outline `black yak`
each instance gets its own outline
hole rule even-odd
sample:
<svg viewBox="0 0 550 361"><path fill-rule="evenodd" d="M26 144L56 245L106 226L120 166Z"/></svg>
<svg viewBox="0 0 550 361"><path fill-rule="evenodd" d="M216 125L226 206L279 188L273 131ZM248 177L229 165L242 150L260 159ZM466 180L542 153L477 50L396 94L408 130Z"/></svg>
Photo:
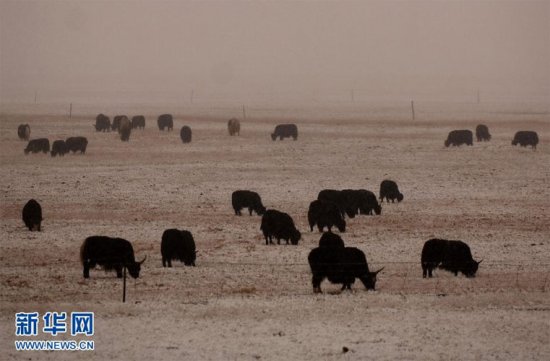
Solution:
<svg viewBox="0 0 550 361"><path fill-rule="evenodd" d="M534 150L536 147L539 141L539 138L537 133L533 131L517 131L513 139L511 144L515 146L515 145L519 144L520 146L525 147L530 144Z"/></svg>
<svg viewBox="0 0 550 361"><path fill-rule="evenodd" d="M174 130L173 129L173 116L170 114L163 114L158 117L157 122L158 127L160 131L163 131L166 127L168 131Z"/></svg>
<svg viewBox="0 0 550 361"><path fill-rule="evenodd" d="M111 130L111 123L109 117L103 114L98 114L96 118L96 122L94 126L97 132L103 131L104 132L108 131L107 132Z"/></svg>
<svg viewBox="0 0 550 361"><path fill-rule="evenodd" d="M78 136L76 137L71 137L67 138L65 142L67 147L68 151L73 151L71 152L75 153L79 151L82 155L86 152L87 144L88 146L88 141L86 137Z"/></svg>
<svg viewBox="0 0 550 361"><path fill-rule="evenodd" d="M483 141L490 141L491 137L489 130L487 126L483 124L479 124L476 128L476 138L478 142Z"/></svg>
<svg viewBox="0 0 550 361"><path fill-rule="evenodd" d="M375 272L370 272L368 266L365 254L359 249L352 247L316 247L308 254L308 260L312 274L312 282L314 293L321 293L320 284L326 277L331 283L342 284L342 290L348 289L351 290L351 285L355 282L355 278L359 278L367 290L375 290L375 286L377 279L377 275L383 268Z"/></svg>
<svg viewBox="0 0 550 361"><path fill-rule="evenodd" d="M183 143L190 143L192 139L192 132L190 127L188 126L183 126L180 131L180 137Z"/></svg>
<svg viewBox="0 0 550 361"><path fill-rule="evenodd" d="M378 202L376 195L371 191L363 189L360 189L355 191L357 195L356 196L358 200L359 210L359 214L368 215L380 215L382 210L381 206Z"/></svg>
<svg viewBox="0 0 550 361"><path fill-rule="evenodd" d="M171 260L179 260L187 266L195 266L196 254L195 242L191 233L186 230L168 229L163 232L161 246L162 263L163 267L172 267Z"/></svg>
<svg viewBox="0 0 550 361"><path fill-rule="evenodd" d="M39 203L35 200L31 198L24 206L22 212L22 217L23 221L27 228L31 231L41 231L41 221L43 220L42 215L42 209Z"/></svg>
<svg viewBox="0 0 550 361"><path fill-rule="evenodd" d="M124 116L120 119L118 131L120 136L121 141L129 141L130 136L132 129L132 125L129 119L125 116Z"/></svg>
<svg viewBox="0 0 550 361"><path fill-rule="evenodd" d="M121 238L113 238L105 236L92 236L85 239L81 247L80 253L80 257L83 267L83 274L84 278L89 278L89 270L97 265L102 266L105 271L110 271L115 270L118 278L122 277L123 268L126 267L131 277L138 279L142 263L146 260L145 256L142 261L136 262L133 248L130 242Z"/></svg>
<svg viewBox="0 0 550 361"><path fill-rule="evenodd" d="M136 128L143 129L145 128L145 117L142 115L136 115L132 117L131 122L132 129L138 129Z"/></svg>
<svg viewBox="0 0 550 361"><path fill-rule="evenodd" d="M40 153L38 152L48 153L50 150L50 144L48 139L46 138L40 138L36 139L30 140L27 146L24 150L24 153L27 154L30 152L33 153Z"/></svg>
<svg viewBox="0 0 550 361"><path fill-rule="evenodd" d="M389 180L383 180L380 185L379 198L381 203L385 198L387 202L392 201L392 204L396 199L399 203L403 200L404 196L399 190L397 185L395 181Z"/></svg>
<svg viewBox="0 0 550 361"><path fill-rule="evenodd" d="M327 232L323 233L319 241L319 247L332 248L344 248L345 246L343 239L338 235L331 232Z"/></svg>
<svg viewBox="0 0 550 361"><path fill-rule="evenodd" d="M227 124L229 135L232 136L236 134L236 135L240 135L240 122L238 119L234 118L228 120L228 124Z"/></svg>
<svg viewBox="0 0 550 361"><path fill-rule="evenodd" d="M328 227L329 233L335 225L340 232L345 232L346 224L343 216L340 211L339 207L333 202L321 200L316 200L312 202L311 201L308 212L308 221L312 232L313 228L316 224L319 232L323 231L324 227Z"/></svg>
<svg viewBox="0 0 550 361"><path fill-rule="evenodd" d="M123 118L129 118L125 115L116 115L113 119L112 125L111 128L113 131L115 130L119 131L120 127L120 123Z"/></svg>
<svg viewBox="0 0 550 361"><path fill-rule="evenodd" d="M271 135L272 140L274 141L279 137L281 141L285 138L291 137L295 140L297 139L298 135L298 130L296 125L294 124L280 124L275 127L274 131Z"/></svg>
<svg viewBox="0 0 550 361"><path fill-rule="evenodd" d="M461 241L437 239L431 239L426 241L423 247L421 257L421 262L424 278L428 277L432 277L432 272L436 267L452 272L457 276L459 271L467 277L475 277L480 262L473 260L469 246L465 243Z"/></svg>
<svg viewBox="0 0 550 361"><path fill-rule="evenodd" d="M447 139L444 143L446 148L447 147L451 146L449 145L458 146L465 144L471 146L473 145L473 135L472 131L468 130L453 130L448 134L448 138Z"/></svg>
<svg viewBox="0 0 550 361"><path fill-rule="evenodd" d="M242 215L241 210L243 208L248 208L250 216L254 210L258 215L263 215L266 210L262 203L261 198L258 193L252 191L246 190L237 190L232 193L232 205L236 215Z"/></svg>
<svg viewBox="0 0 550 361"><path fill-rule="evenodd" d="M18 135L19 139L23 140L28 141L30 137L30 126L27 124L22 124L18 126Z"/></svg>
<svg viewBox="0 0 550 361"><path fill-rule="evenodd" d="M281 239L285 240L287 244L291 243L293 245L297 245L299 240L301 239L301 233L297 230L291 217L286 213L275 210L268 210L263 214L260 228L264 235L266 241L266 245L273 244L272 238L275 237L279 245Z"/></svg>
<svg viewBox="0 0 550 361"><path fill-rule="evenodd" d="M51 152L51 156L54 157L57 155L64 156L67 152L68 154L69 150L64 140L57 140L53 142Z"/></svg>

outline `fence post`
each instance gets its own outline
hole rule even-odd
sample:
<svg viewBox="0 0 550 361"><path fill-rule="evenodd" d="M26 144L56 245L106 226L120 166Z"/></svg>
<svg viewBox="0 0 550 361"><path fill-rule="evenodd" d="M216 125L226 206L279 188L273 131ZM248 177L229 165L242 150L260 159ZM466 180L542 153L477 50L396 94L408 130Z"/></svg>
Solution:
<svg viewBox="0 0 550 361"><path fill-rule="evenodd" d="M125 303L126 297L126 266L124 266L123 269L123 298L122 302Z"/></svg>

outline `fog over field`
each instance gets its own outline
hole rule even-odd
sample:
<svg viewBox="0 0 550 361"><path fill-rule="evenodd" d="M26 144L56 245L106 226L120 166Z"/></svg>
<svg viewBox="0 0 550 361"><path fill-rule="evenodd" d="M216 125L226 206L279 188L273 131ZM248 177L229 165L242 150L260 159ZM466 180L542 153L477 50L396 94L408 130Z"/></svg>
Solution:
<svg viewBox="0 0 550 361"><path fill-rule="evenodd" d="M0 9L0 97L3 101L34 102L35 91L39 102L150 102L189 103L192 90L195 102L214 102L221 100L249 104L274 101L298 103L307 102L350 101L353 88L355 101L413 98L455 100L475 100L479 88L482 100L509 99L549 102L550 93L550 1L413 1L269 2L227 1L223 2L157 1L1 1Z"/></svg>
<svg viewBox="0 0 550 361"><path fill-rule="evenodd" d="M91 1L0 1L0 360L9 360L409 360L550 360L550 1ZM358 278L348 291L325 279L315 294L307 255L319 244L320 232L309 225L308 207L322 189L371 190L377 197L382 180L395 180L404 196L402 202L381 202L381 214L346 216L346 232L332 231L365 253L371 272L381 268L375 290L366 290ZM138 279L129 278L123 303L123 283L115 274L94 267L86 279L80 258L81 244L93 234L128 239L139 261L147 256ZM266 208L288 212L302 236L297 245L266 244L258 214L236 216L231 193L240 189L258 192ZM473 279L436 268L433 278L423 278L419 255L427 239L436 238L466 241L480 267ZM17 313L94 312L94 335L48 334L40 327L36 336L21 336ZM171 228L190 230L198 250L195 268L174 260L172 268L163 267L161 253L162 232ZM17 351L17 341L94 341L95 351ZM119 122L129 140L123 142L115 126L98 132L97 115L144 115L145 127L131 129L124 116ZM69 137L87 150L55 157L46 152L26 153L36 141L62 146ZM42 231L31 233L22 220L22 208L32 197L42 205ZM452 130L474 131L472 144L446 147L444 142ZM280 123L295 123L296 139L271 140ZM163 113L173 114L173 130L159 130L157 119ZM524 139L539 141L526 147L512 145L515 133L524 130ZM475 140L475 129L481 124L488 126L490 141ZM240 119L239 135L228 135L228 119ZM179 133L184 125L192 130L192 141L183 143Z"/></svg>

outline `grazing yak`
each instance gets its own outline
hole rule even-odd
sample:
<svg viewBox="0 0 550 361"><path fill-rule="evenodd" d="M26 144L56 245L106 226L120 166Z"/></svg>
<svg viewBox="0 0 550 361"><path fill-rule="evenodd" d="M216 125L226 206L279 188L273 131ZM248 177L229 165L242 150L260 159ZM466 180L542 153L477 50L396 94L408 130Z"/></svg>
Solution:
<svg viewBox="0 0 550 361"><path fill-rule="evenodd" d="M96 132L101 132L99 131L105 132L109 132L111 129L111 125L110 118L107 116L101 113L102 114L98 114L96 118L96 122L94 126L96 130Z"/></svg>
<svg viewBox="0 0 550 361"><path fill-rule="evenodd" d="M119 133L121 141L129 141L130 136L132 129L132 125L128 117L125 116L120 119L119 128Z"/></svg>
<svg viewBox="0 0 550 361"><path fill-rule="evenodd" d="M534 131L517 131L513 139L511 144L515 146L515 145L519 144L520 146L525 147L528 145L531 145L533 149L536 149L537 143L538 145L539 139L538 134Z"/></svg>
<svg viewBox="0 0 550 361"><path fill-rule="evenodd" d="M328 201L334 202L340 210L342 217L346 215L350 218L354 218L356 215L360 214L364 215L381 214L381 206L378 202L376 196L370 191L362 189L357 190L347 189L341 190L341 191L329 189L325 189L318 193L318 199Z"/></svg>
<svg viewBox="0 0 550 361"><path fill-rule="evenodd" d="M145 117L142 115L137 115L132 117L131 122L132 129L138 129L136 128L143 129L145 128Z"/></svg>
<svg viewBox="0 0 550 361"><path fill-rule="evenodd" d="M196 250L194 238L190 232L186 230L168 229L163 232L161 246L162 263L163 267L172 267L172 260L179 260L187 266L195 266L196 254Z"/></svg>
<svg viewBox="0 0 550 361"><path fill-rule="evenodd" d="M236 135L240 135L240 121L237 119L235 118L231 118L233 119L228 120L228 125L227 123L229 135L232 136L236 134Z"/></svg>
<svg viewBox="0 0 550 361"><path fill-rule="evenodd" d="M78 136L76 137L71 137L67 138L65 142L67 147L68 151L73 151L71 152L75 153L79 151L82 155L86 152L87 144L88 146L88 141L86 137Z"/></svg>
<svg viewBox="0 0 550 361"><path fill-rule="evenodd" d="M323 233L319 241L319 247L330 248L344 248L345 246L343 239L338 235L331 232L327 232Z"/></svg>
<svg viewBox="0 0 550 361"><path fill-rule="evenodd" d="M476 262L473 258L469 246L465 243L461 241L437 239L431 239L426 241L423 247L421 257L421 262L424 278L428 277L432 277L432 272L436 267L452 272L457 276L459 271L467 277L475 277L479 265L482 261Z"/></svg>
<svg viewBox="0 0 550 361"><path fill-rule="evenodd" d="M487 126L483 124L479 124L476 128L476 138L478 142L483 141L490 141L491 137L489 130Z"/></svg>
<svg viewBox="0 0 550 361"><path fill-rule="evenodd" d="M457 146L464 144L471 146L473 145L473 135L472 131L468 130L453 130L448 134L448 138L447 139L444 143L445 147L449 147L450 145Z"/></svg>
<svg viewBox="0 0 550 361"><path fill-rule="evenodd" d="M50 151L50 144L48 139L46 138L40 138L36 139L30 140L27 146L24 150L24 153L27 154L30 152L33 153L37 153L42 152L46 154Z"/></svg>
<svg viewBox="0 0 550 361"><path fill-rule="evenodd" d="M346 223L343 216L340 211L339 207L333 202L321 200L315 200L310 203L308 214L308 221L312 232L314 225L317 225L319 232L323 232L325 226L327 227L329 232L331 232L332 227L336 226L340 232L345 232Z"/></svg>
<svg viewBox="0 0 550 361"><path fill-rule="evenodd" d="M41 221L43 220L42 215L42 209L39 203L35 200L31 198L24 206L22 212L22 218L25 225L30 231L41 231Z"/></svg>
<svg viewBox="0 0 550 361"><path fill-rule="evenodd" d="M253 211L257 213L258 215L262 215L266 212L266 208L262 204L261 198L258 193L252 191L246 190L237 190L232 193L232 205L236 215L242 215L241 210L243 208L248 208L251 217Z"/></svg>
<svg viewBox="0 0 550 361"><path fill-rule="evenodd" d="M377 279L377 275L383 268L375 272L370 272L365 254L360 250L354 247L316 247L308 254L308 260L312 274L312 282L314 293L321 293L321 283L326 277L331 283L338 284L342 284L342 290L348 289L351 290L351 285L355 282L355 278L359 278L367 290L375 290L375 286Z"/></svg>
<svg viewBox="0 0 550 361"><path fill-rule="evenodd" d="M89 270L97 265L102 266L105 271L110 271L115 270L118 278L122 277L123 266L127 268L130 275L134 278L138 278L140 273L141 265L147 257L145 256L142 261L136 262L133 248L130 242L121 238L113 238L105 236L92 236L85 239L81 247L80 253L80 257L83 267L83 274L84 278L89 278Z"/></svg>
<svg viewBox="0 0 550 361"><path fill-rule="evenodd" d="M382 210L381 206L378 202L377 198L373 192L368 190L360 189L355 191L357 195L358 202L359 214L368 215L380 215Z"/></svg>
<svg viewBox="0 0 550 361"><path fill-rule="evenodd" d="M192 139L192 132L190 127L188 126L183 126L180 131L180 137L182 141L182 143L190 143Z"/></svg>
<svg viewBox="0 0 550 361"><path fill-rule="evenodd" d="M404 196L399 190L397 185L395 181L389 180L383 180L380 185L380 189L379 196L380 202L384 202L383 201L385 197L387 202L392 201L393 204L396 199L399 203L403 200Z"/></svg>
<svg viewBox="0 0 550 361"><path fill-rule="evenodd" d="M158 127L160 131L163 131L166 127L168 131L174 130L173 129L173 116L170 114L163 114L158 117L157 122Z"/></svg>
<svg viewBox="0 0 550 361"><path fill-rule="evenodd" d="M116 115L113 119L112 125L111 128L113 131L115 130L119 131L120 127L120 123L123 118L129 118L125 115Z"/></svg>
<svg viewBox="0 0 550 361"><path fill-rule="evenodd" d="M280 124L275 127L274 131L271 135L272 140L274 141L279 137L281 141L285 138L293 137L293 140L297 140L298 134L298 130L296 125L294 124Z"/></svg>
<svg viewBox="0 0 550 361"><path fill-rule="evenodd" d="M57 140L53 142L51 152L51 156L54 157L57 155L64 156L67 152L68 154L69 150L65 141L63 140Z"/></svg>
<svg viewBox="0 0 550 361"><path fill-rule="evenodd" d="M273 244L272 238L275 237L279 245L281 239L285 240L287 244L291 243L293 245L297 245L299 240L301 239L301 233L297 230L291 217L286 213L275 210L268 210L263 214L260 228L264 235L266 241L266 245Z"/></svg>
<svg viewBox="0 0 550 361"><path fill-rule="evenodd" d="M19 139L23 140L28 141L30 137L30 126L27 124L22 124L18 126L18 135Z"/></svg>

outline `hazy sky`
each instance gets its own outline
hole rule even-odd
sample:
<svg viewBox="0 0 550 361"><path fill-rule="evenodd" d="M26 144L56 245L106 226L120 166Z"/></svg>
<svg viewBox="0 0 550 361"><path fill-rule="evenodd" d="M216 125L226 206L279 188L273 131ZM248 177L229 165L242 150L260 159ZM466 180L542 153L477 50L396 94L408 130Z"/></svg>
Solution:
<svg viewBox="0 0 550 361"><path fill-rule="evenodd" d="M550 1L417 1L257 2L232 1L206 2L146 0L142 1L24 1L0 1L0 96L7 100L13 94L54 91L62 92L81 91L162 91L186 94L192 89L199 91L230 91L237 95L258 92L343 91L350 88L396 92L402 87L435 92L447 86L498 88L501 84L516 86L528 92L550 92Z"/></svg>

